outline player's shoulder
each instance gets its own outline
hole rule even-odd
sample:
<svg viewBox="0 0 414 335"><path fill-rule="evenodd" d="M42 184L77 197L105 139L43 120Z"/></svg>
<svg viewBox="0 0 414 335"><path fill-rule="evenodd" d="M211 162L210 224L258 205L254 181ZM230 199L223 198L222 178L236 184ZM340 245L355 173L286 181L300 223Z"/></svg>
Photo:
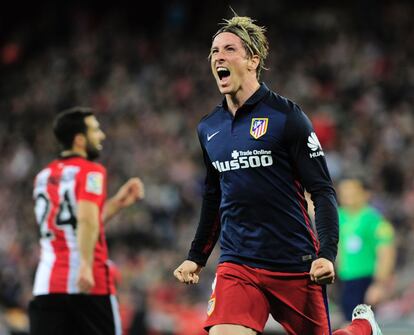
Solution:
<svg viewBox="0 0 414 335"><path fill-rule="evenodd" d="M83 161L81 164L85 169L93 171L102 172L106 172L106 168L101 163L92 161L85 159L83 159Z"/></svg>
<svg viewBox="0 0 414 335"><path fill-rule="evenodd" d="M100 163L91 161L83 158L78 160L79 167L81 168L78 181L84 185L84 191L87 193L99 196L104 194L104 190L106 179L106 170L104 166Z"/></svg>
<svg viewBox="0 0 414 335"><path fill-rule="evenodd" d="M362 212L364 215L372 218L372 220L381 220L383 216L379 209L376 208L376 207L369 205L367 205L363 210L363 212Z"/></svg>
<svg viewBox="0 0 414 335"><path fill-rule="evenodd" d="M368 230L374 230L384 221L384 217L380 210L377 208L371 205L367 205L360 211L359 216L359 221L364 223L364 227Z"/></svg>
<svg viewBox="0 0 414 335"><path fill-rule="evenodd" d="M55 158L41 168L37 174L36 177L41 176L52 173L55 169L58 169L60 163L60 159L59 158Z"/></svg>
<svg viewBox="0 0 414 335"><path fill-rule="evenodd" d="M221 104L215 107L210 113L204 115L200 120L197 127L197 131L200 133L201 132L206 128L210 128L215 125L221 123L221 118L223 111L223 105Z"/></svg>
<svg viewBox="0 0 414 335"><path fill-rule="evenodd" d="M92 161L80 156L72 156L74 157L69 157L61 158L55 161L54 164L63 164L63 166L75 166L79 167L80 171L85 172L93 171L97 172L106 173L106 169L105 168L101 163Z"/></svg>
<svg viewBox="0 0 414 335"><path fill-rule="evenodd" d="M293 140L297 139L298 134L306 135L313 128L310 120L308 116L306 115L298 104L292 100L275 92L271 91L264 100L264 103L277 114L279 118L284 121L284 136L288 139Z"/></svg>
<svg viewBox="0 0 414 335"><path fill-rule="evenodd" d="M298 104L288 98L273 91L269 91L269 93L266 97L263 102L268 106L278 112L283 113L289 116L294 116L294 115L302 112L302 111Z"/></svg>
<svg viewBox="0 0 414 335"><path fill-rule="evenodd" d="M375 232L375 236L379 238L392 238L394 234L394 229L392 224L380 210L372 205L368 205L365 209L365 216L361 218L361 222L364 222L364 225L372 231Z"/></svg>
<svg viewBox="0 0 414 335"><path fill-rule="evenodd" d="M224 105L220 104L216 106L215 106L213 110L209 113L206 114L200 119L199 124L207 123L213 121L218 117L223 108L223 106Z"/></svg>
<svg viewBox="0 0 414 335"><path fill-rule="evenodd" d="M54 160L50 162L42 167L36 174L34 179L36 182L37 183L41 181L46 182L48 178L51 174L57 160Z"/></svg>

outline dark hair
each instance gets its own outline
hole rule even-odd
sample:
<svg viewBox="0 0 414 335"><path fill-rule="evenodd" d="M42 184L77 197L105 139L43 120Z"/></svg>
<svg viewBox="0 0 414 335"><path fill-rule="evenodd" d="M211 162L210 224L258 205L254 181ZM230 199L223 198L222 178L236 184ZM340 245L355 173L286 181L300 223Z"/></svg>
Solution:
<svg viewBox="0 0 414 335"><path fill-rule="evenodd" d="M371 191L372 189L372 187L370 179L366 176L361 173L357 173L353 174L348 174L343 176L339 181L339 183L343 181L350 180L352 180L358 182L365 191Z"/></svg>
<svg viewBox="0 0 414 335"><path fill-rule="evenodd" d="M262 70L267 70L264 63L268 55L269 45L266 35L265 37L266 28L255 24L255 20L249 17L245 17L239 16L232 10L235 16L228 20L224 18L221 28L213 35L212 40L221 33L226 32L232 33L240 38L249 57L256 55L259 56L260 60L256 75L257 79L259 79ZM211 59L211 52L208 58Z"/></svg>
<svg viewBox="0 0 414 335"><path fill-rule="evenodd" d="M77 107L79 106L62 111L55 117L53 129L55 136L59 142L62 146L65 151L72 148L74 138L78 134L86 134L87 128L84 119L89 116L94 115L93 109L84 107Z"/></svg>

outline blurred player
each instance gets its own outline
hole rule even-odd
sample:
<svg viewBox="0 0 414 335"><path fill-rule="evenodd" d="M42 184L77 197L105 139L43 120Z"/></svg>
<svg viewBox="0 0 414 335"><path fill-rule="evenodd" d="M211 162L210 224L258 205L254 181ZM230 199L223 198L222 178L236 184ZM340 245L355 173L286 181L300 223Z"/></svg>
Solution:
<svg viewBox="0 0 414 335"><path fill-rule="evenodd" d="M369 203L370 194L364 182L356 178L349 178L341 181L338 187L338 191L340 203L339 212L340 238L337 266L338 276L341 280L342 291L341 296L341 305L346 319L351 321L353 308L357 305L365 302L374 306L386 299L391 291L396 254L394 236L394 230L391 224L374 208Z"/></svg>
<svg viewBox="0 0 414 335"><path fill-rule="evenodd" d="M140 178L130 178L111 199L106 200L107 184L106 170L101 164L93 162L100 154L105 136L92 110L88 108L75 107L59 114L55 120L54 132L63 149L58 158L41 170L35 178L34 189L35 213L40 232L41 255L35 278L33 292L34 298L29 304L30 334L38 335L121 335L121 326L115 291L114 280L111 275L104 229L104 223L122 208L130 206L144 197L144 188Z"/></svg>
<svg viewBox="0 0 414 335"><path fill-rule="evenodd" d="M202 269L220 235L221 254L211 297L208 305L205 329L212 335L248 335L262 333L270 312L290 335L331 335L325 284L334 282L335 275L333 263L337 254L338 222L336 197L325 161L323 151L310 121L296 104L270 90L259 80L268 52L268 43L264 33L265 29L255 24L250 18L236 16L226 21L213 37L210 55L211 69L220 92L224 95L224 100L213 112L202 119L198 127L198 134L207 171L200 222L187 259L173 273L180 282L190 284L197 283ZM353 323L346 329L334 334L381 334L369 306L361 305L356 308ZM305 189L310 193L315 206L318 238L312 229L304 194Z"/></svg>

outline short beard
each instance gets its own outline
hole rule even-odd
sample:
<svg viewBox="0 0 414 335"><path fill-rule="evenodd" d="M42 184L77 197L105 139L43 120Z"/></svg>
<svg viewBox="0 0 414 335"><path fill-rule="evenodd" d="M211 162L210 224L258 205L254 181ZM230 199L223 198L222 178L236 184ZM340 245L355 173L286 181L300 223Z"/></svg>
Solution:
<svg viewBox="0 0 414 335"><path fill-rule="evenodd" d="M87 155L87 159L91 161L93 161L100 157L100 151L97 149L93 147L88 143L86 150Z"/></svg>

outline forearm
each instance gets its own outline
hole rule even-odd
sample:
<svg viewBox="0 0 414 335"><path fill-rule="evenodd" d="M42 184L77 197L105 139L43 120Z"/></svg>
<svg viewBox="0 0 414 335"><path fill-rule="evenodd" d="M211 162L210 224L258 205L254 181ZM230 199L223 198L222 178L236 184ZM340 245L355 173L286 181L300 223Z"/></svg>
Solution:
<svg viewBox="0 0 414 335"><path fill-rule="evenodd" d="M220 227L219 209L220 197L217 195L204 195L199 223L193 242L192 240L191 248L188 255L188 259L202 266L206 264L207 260L211 253L217 241L220 231L221 225Z"/></svg>
<svg viewBox="0 0 414 335"><path fill-rule="evenodd" d="M377 247L377 265L372 284L371 284L366 293L365 298L366 303L372 305L376 305L382 301L383 301L392 294L393 286L393 273L395 265L395 259L396 255L395 246L391 245Z"/></svg>
<svg viewBox="0 0 414 335"><path fill-rule="evenodd" d="M103 213L103 221L106 222L108 221L120 211L121 207L118 199L114 196L106 201L104 206Z"/></svg>
<svg viewBox="0 0 414 335"><path fill-rule="evenodd" d="M98 206L94 203L87 201L82 201L79 203L77 217L78 217L77 232L77 240L81 261L82 262L88 265L92 265L94 258L94 251L96 243L98 239L99 233L99 210Z"/></svg>
<svg viewBox="0 0 414 335"><path fill-rule="evenodd" d="M219 210L221 198L220 178L217 170L213 167L209 157L202 143L202 140L200 140L204 161L206 168L206 176L204 186L203 199L198 227L189 252L187 259L196 263L200 266L205 266L206 262L212 251L217 241L221 228L221 224L219 214Z"/></svg>
<svg viewBox="0 0 414 335"><path fill-rule="evenodd" d="M81 260L82 261L89 265L93 265L94 254L94 250L96 243L98 239L99 231L99 225L96 223L84 221L78 223L77 241Z"/></svg>
<svg viewBox="0 0 414 335"><path fill-rule="evenodd" d="M336 199L333 191L318 195L312 195L315 207L315 218L318 235L320 243L320 248L319 257L322 257L334 262L337 254L337 246L339 238L338 216Z"/></svg>
<svg viewBox="0 0 414 335"><path fill-rule="evenodd" d="M116 194L105 202L103 213L103 221L106 222L109 220L123 208L125 208L133 204L144 197L144 186L140 178L135 177L129 179L126 183L122 185Z"/></svg>
<svg viewBox="0 0 414 335"><path fill-rule="evenodd" d="M396 251L394 245L389 245L385 246L378 247L377 254L377 264L376 271L374 277L374 282L377 283L387 285L390 281L392 277L395 266L396 255Z"/></svg>

